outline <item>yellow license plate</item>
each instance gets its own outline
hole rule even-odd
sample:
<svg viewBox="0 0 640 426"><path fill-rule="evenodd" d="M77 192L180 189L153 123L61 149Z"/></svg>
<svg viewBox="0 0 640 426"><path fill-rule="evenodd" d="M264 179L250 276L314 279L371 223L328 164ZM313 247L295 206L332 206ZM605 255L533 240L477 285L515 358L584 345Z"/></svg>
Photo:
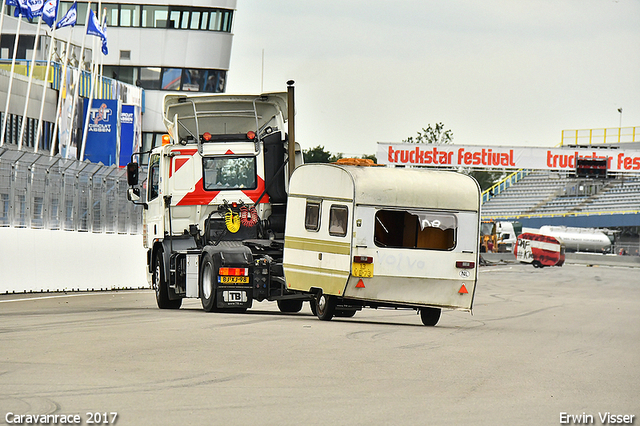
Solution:
<svg viewBox="0 0 640 426"><path fill-rule="evenodd" d="M224 284L245 284L249 283L249 277L245 276L220 276L219 279L219 283Z"/></svg>
<svg viewBox="0 0 640 426"><path fill-rule="evenodd" d="M373 277L373 264L371 263L353 263L352 266L352 270L353 276L358 277Z"/></svg>

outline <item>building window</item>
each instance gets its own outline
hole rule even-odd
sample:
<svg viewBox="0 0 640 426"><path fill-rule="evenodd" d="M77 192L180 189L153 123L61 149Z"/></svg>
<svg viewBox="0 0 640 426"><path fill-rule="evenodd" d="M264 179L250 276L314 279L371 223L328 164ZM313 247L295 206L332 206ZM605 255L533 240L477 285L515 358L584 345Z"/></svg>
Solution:
<svg viewBox="0 0 640 426"><path fill-rule="evenodd" d="M142 27L149 28L167 28L168 10L168 6L151 6L143 5L142 8Z"/></svg>

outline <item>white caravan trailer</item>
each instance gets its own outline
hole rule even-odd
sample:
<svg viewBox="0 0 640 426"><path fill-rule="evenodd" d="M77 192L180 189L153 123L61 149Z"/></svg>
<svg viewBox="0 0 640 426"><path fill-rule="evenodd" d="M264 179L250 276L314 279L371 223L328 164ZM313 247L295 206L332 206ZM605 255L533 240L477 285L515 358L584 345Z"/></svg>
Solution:
<svg viewBox="0 0 640 426"><path fill-rule="evenodd" d="M480 188L473 178L459 173L403 168L368 167L326 164L306 164L297 168L290 179L283 265L288 289L314 295L312 309L321 320L329 320L334 316L350 317L364 307L406 307L418 310L425 325L436 325L443 308L471 311L475 292L479 252Z"/></svg>

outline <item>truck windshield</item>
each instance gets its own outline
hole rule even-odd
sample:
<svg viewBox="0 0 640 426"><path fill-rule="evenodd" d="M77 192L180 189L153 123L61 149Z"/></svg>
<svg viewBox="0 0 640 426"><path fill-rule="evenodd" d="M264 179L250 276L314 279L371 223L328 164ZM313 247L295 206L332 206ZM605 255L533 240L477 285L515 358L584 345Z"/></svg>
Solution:
<svg viewBox="0 0 640 426"><path fill-rule="evenodd" d="M254 189L257 187L256 180L256 162L255 157L208 157L203 159L203 177L205 190Z"/></svg>
<svg viewBox="0 0 640 426"><path fill-rule="evenodd" d="M427 249L438 250L452 250L456 244L457 219L455 215L446 213L421 211L409 211L379 210L375 216L375 223L374 240L376 245L381 247Z"/></svg>

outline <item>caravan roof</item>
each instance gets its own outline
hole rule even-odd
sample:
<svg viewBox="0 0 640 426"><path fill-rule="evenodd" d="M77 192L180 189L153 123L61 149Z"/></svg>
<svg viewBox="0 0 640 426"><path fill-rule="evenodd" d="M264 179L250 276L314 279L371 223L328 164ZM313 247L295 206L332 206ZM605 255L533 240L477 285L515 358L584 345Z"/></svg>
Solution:
<svg viewBox="0 0 640 426"><path fill-rule="evenodd" d="M290 195L329 197L354 201L358 204L392 207L428 208L456 210L478 211L480 203L479 198L479 188L475 179L460 173L419 169L349 166L321 164L306 164L297 168L290 185Z"/></svg>

